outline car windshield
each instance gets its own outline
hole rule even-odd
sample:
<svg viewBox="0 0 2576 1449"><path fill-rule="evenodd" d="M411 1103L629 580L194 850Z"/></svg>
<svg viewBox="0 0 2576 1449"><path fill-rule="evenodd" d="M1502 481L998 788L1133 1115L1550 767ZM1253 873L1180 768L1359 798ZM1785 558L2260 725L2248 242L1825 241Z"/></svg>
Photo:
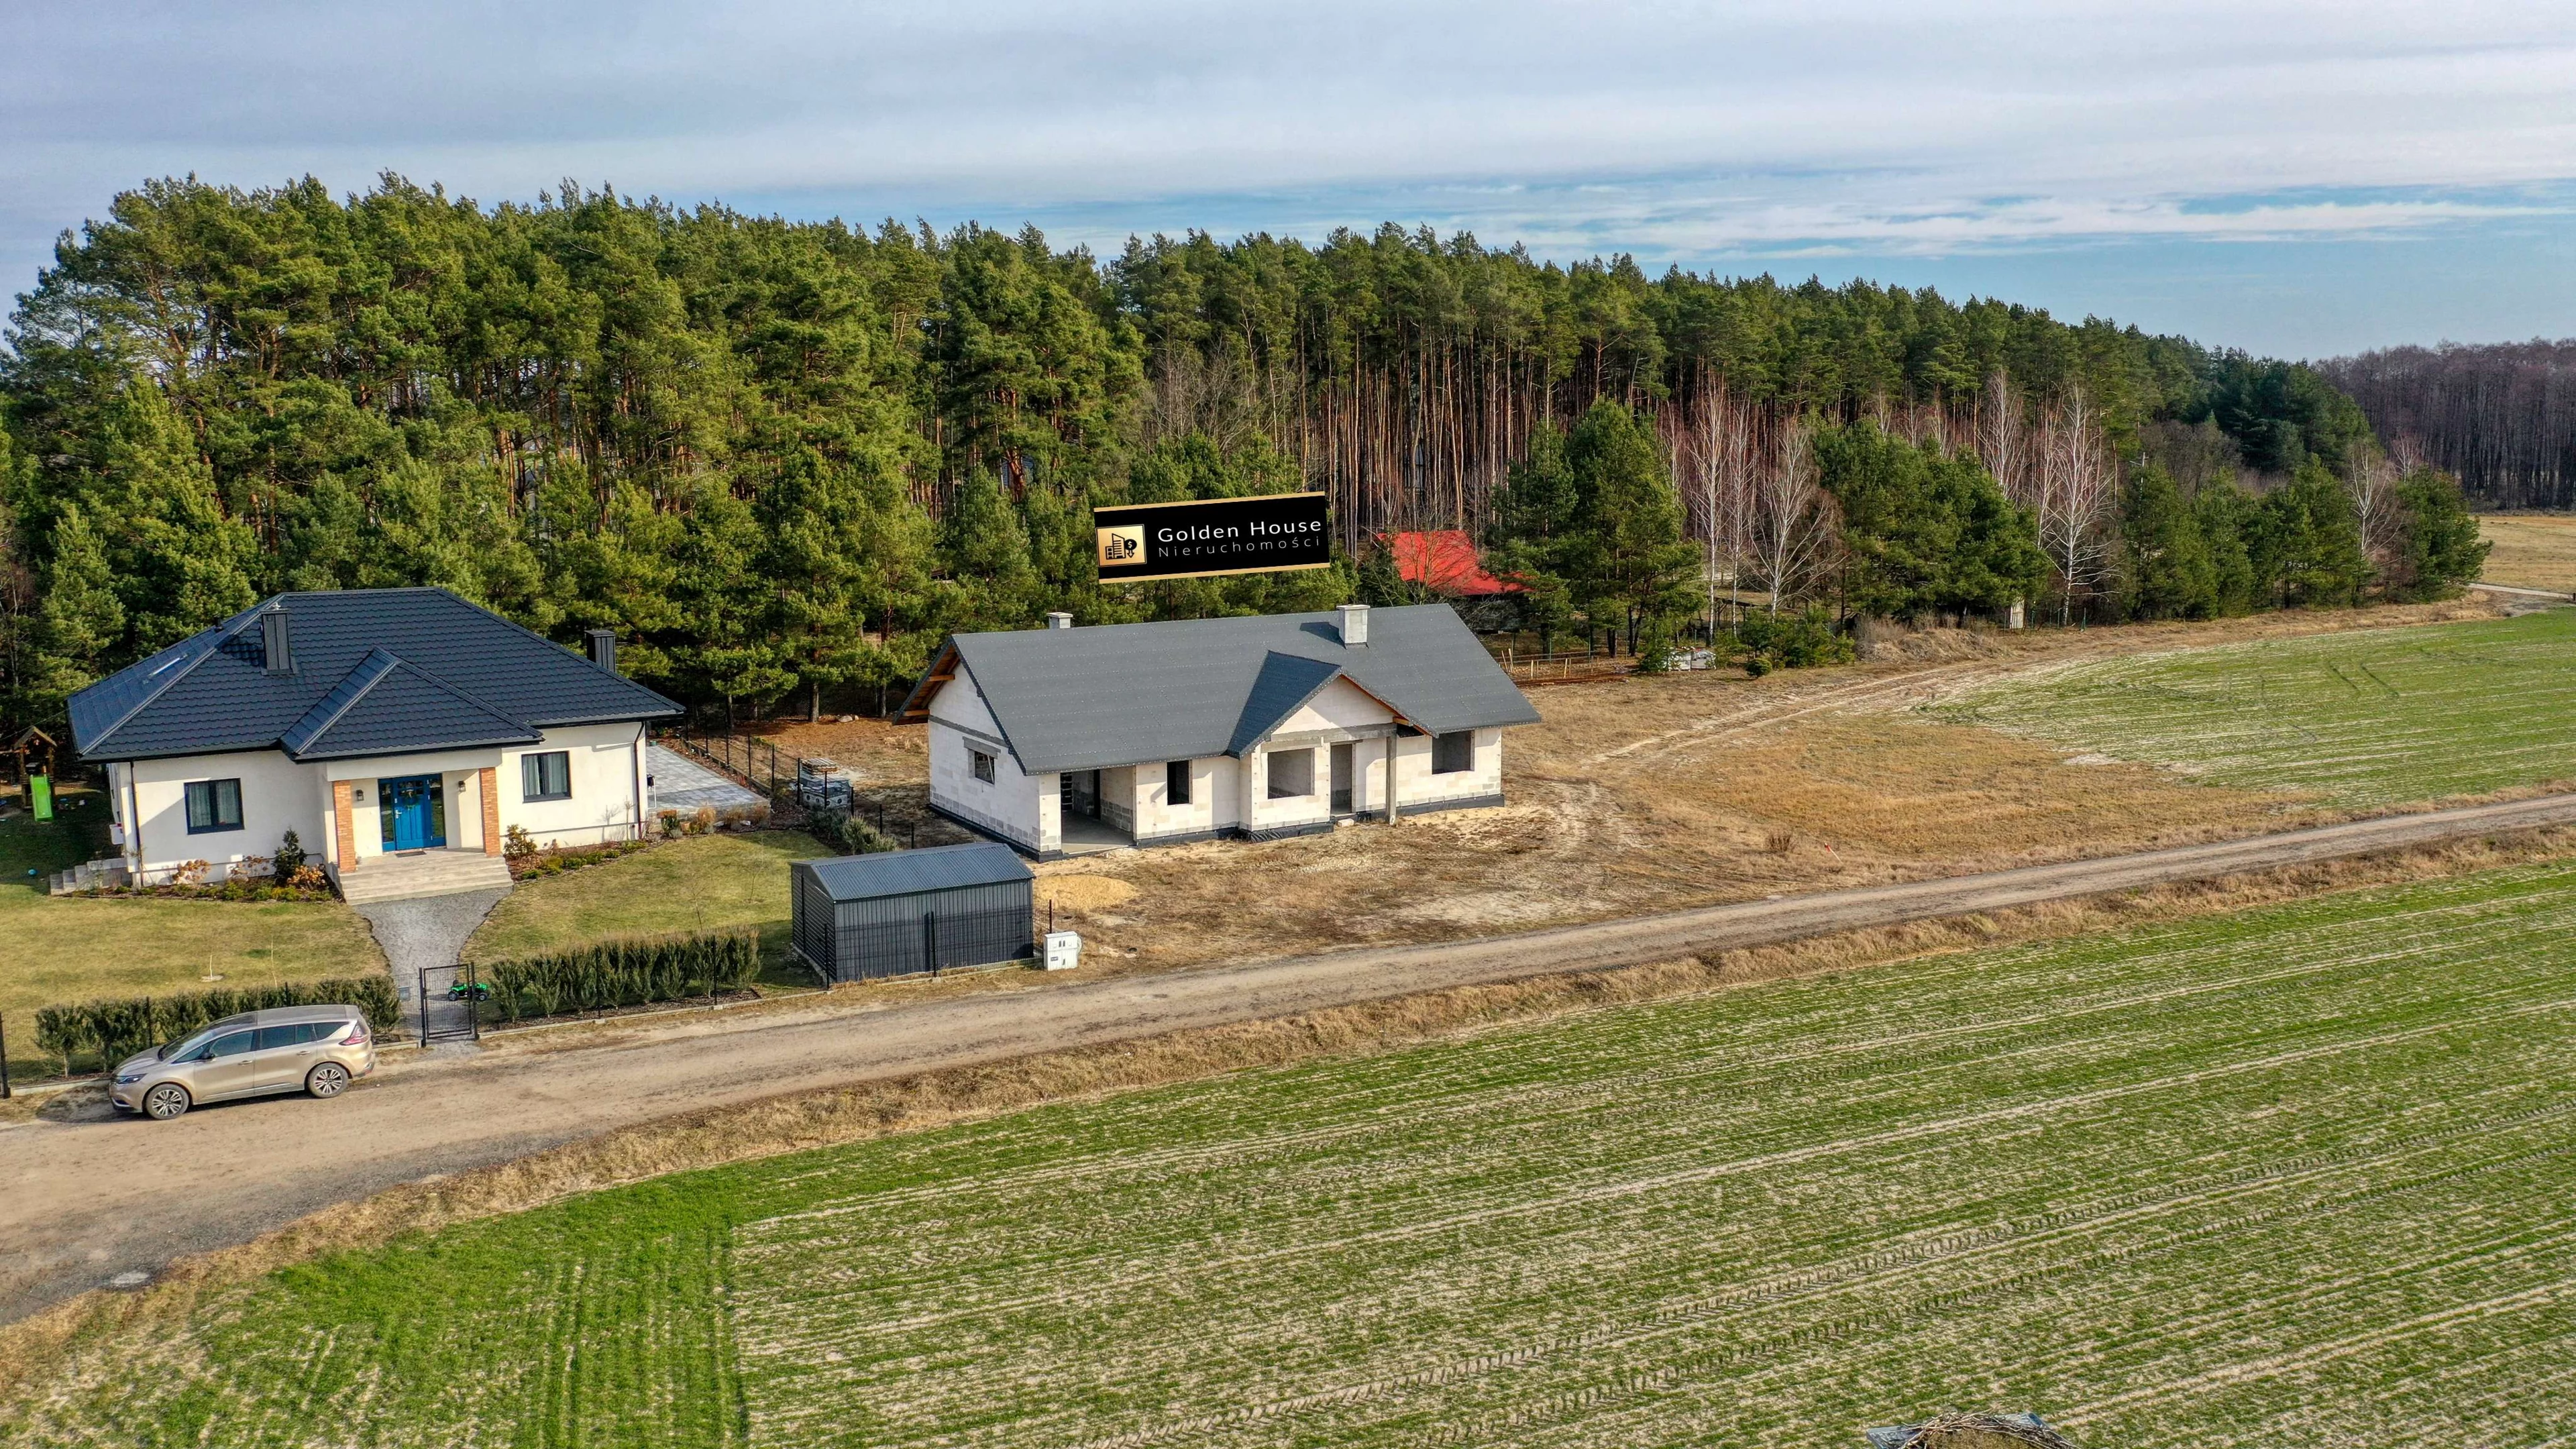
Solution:
<svg viewBox="0 0 2576 1449"><path fill-rule="evenodd" d="M213 1037L211 1031L201 1031L192 1035L165 1044L158 1049L157 1056L162 1060L171 1060L185 1055L203 1046Z"/></svg>
<svg viewBox="0 0 2576 1449"><path fill-rule="evenodd" d="M239 1026L239 1021L229 1019L200 1029L194 1033L166 1044L158 1049L157 1056L162 1060L175 1060L202 1048L223 1031Z"/></svg>

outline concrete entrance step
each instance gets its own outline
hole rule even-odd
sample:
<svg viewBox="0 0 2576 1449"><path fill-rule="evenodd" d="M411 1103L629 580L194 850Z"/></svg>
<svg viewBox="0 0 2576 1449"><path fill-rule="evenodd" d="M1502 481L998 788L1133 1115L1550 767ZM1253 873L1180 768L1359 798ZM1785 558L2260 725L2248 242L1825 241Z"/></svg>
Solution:
<svg viewBox="0 0 2576 1449"><path fill-rule="evenodd" d="M353 869L340 872L337 882L344 898L352 905L510 888L512 878L502 857L484 855L478 851L432 850L415 856L385 855L369 857Z"/></svg>
<svg viewBox="0 0 2576 1449"><path fill-rule="evenodd" d="M47 894L58 894L89 889L123 887L130 881L123 857L110 857L83 863L47 878Z"/></svg>

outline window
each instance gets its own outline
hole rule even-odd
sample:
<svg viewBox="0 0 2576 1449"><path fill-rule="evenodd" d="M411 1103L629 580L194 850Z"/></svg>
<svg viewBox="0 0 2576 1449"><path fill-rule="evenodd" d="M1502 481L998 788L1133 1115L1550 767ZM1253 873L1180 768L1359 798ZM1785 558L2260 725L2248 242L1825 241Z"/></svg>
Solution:
<svg viewBox="0 0 2576 1449"><path fill-rule="evenodd" d="M334 1028L332 1023L303 1023L259 1028L257 1047L261 1051L305 1045L329 1034Z"/></svg>
<svg viewBox="0 0 2576 1449"><path fill-rule="evenodd" d="M196 1059L205 1060L220 1059L244 1055L255 1049L257 1033L253 1031L238 1031L218 1037L198 1055Z"/></svg>
<svg viewBox="0 0 2576 1449"><path fill-rule="evenodd" d="M188 782L185 787L187 831L191 834L239 830L243 828L239 780L235 779Z"/></svg>
<svg viewBox="0 0 2576 1449"><path fill-rule="evenodd" d="M538 801L568 799L571 795L568 752L557 751L522 755L523 801Z"/></svg>
<svg viewBox="0 0 2576 1449"><path fill-rule="evenodd" d="M1167 803L1171 805L1186 805L1192 803L1192 773L1190 760L1171 761L1167 765Z"/></svg>
<svg viewBox="0 0 2576 1449"><path fill-rule="evenodd" d="M970 766L974 779L987 784L994 783L996 776L996 760L993 754L977 750L970 750Z"/></svg>
<svg viewBox="0 0 2576 1449"><path fill-rule="evenodd" d="M1474 742L1472 730L1434 735L1432 773L1441 774L1468 772L1473 768Z"/></svg>
<svg viewBox="0 0 2576 1449"><path fill-rule="evenodd" d="M1313 794L1313 749L1275 753L1266 757L1267 797L1271 799L1302 797Z"/></svg>

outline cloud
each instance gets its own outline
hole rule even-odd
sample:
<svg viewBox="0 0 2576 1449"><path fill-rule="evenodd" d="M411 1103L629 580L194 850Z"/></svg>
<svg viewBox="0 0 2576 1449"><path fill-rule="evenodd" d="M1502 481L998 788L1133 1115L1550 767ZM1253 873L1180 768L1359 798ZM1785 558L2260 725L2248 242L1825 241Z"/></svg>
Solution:
<svg viewBox="0 0 2576 1449"><path fill-rule="evenodd" d="M809 214L1064 217L1092 239L1227 220L1307 232L1391 216L1473 227L1484 237L1696 259L1751 253L1934 256L1995 249L2393 237L2563 217L2576 154L2576 37L2562 9L2492 0L2176 3L2118 9L2067 0L1757 3L1308 3L1292 6L1015 0L973 6L791 1L412 5L240 2L22 7L0 83L0 266L26 277L51 237L145 176L177 173L254 186L310 173L350 189L388 168L483 199L527 198L567 177L678 199L755 200Z"/></svg>

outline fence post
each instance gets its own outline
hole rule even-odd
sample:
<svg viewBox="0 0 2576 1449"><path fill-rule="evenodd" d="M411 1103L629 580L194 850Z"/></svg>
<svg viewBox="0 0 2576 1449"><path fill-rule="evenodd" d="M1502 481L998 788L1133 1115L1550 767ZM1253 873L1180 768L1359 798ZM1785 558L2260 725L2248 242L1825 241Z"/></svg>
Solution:
<svg viewBox="0 0 2576 1449"><path fill-rule="evenodd" d="M0 1100L9 1100L12 1096L12 1089L9 1076L5 1030L5 1019L0 1017Z"/></svg>

